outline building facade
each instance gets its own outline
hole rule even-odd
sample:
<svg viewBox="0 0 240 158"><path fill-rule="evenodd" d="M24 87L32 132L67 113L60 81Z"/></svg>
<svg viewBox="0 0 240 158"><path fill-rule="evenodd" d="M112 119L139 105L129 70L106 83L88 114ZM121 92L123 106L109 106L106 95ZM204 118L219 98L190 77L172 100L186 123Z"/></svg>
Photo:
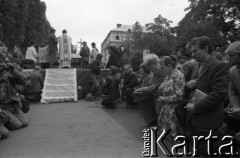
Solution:
<svg viewBox="0 0 240 158"><path fill-rule="evenodd" d="M122 46L127 37L128 38L131 37L131 31L133 28L133 26L131 25L125 25L117 24L117 28L110 31L107 36L104 40L101 45L101 52L103 56L103 62L106 63L108 62L109 53L108 52L107 47L111 45L115 45L117 47Z"/></svg>

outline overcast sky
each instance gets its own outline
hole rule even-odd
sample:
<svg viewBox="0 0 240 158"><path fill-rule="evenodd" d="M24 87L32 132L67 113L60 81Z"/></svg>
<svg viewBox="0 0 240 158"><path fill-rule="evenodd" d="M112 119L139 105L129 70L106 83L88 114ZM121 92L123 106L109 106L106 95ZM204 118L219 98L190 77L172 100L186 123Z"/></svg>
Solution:
<svg viewBox="0 0 240 158"><path fill-rule="evenodd" d="M90 48L92 42L95 42L98 49L101 50L101 44L106 37L110 30L115 29L117 24L128 25L132 25L138 20L142 26L148 23L153 22L153 19L157 17L160 13L166 19L173 21L172 26L176 26L186 13L184 10L189 4L188 0L41 0L46 3L47 7L46 15L52 27L56 29L56 36L60 36L63 29L66 29L68 33L72 38L72 42L75 46L81 38L82 40L87 42Z"/></svg>

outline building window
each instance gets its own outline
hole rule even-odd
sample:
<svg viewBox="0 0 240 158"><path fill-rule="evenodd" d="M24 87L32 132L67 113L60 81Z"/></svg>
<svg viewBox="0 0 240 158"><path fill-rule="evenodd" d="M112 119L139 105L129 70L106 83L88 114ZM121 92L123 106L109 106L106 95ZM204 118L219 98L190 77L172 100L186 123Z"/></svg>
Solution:
<svg viewBox="0 0 240 158"><path fill-rule="evenodd" d="M119 38L119 34L117 32L116 36L116 40L117 40L121 39Z"/></svg>

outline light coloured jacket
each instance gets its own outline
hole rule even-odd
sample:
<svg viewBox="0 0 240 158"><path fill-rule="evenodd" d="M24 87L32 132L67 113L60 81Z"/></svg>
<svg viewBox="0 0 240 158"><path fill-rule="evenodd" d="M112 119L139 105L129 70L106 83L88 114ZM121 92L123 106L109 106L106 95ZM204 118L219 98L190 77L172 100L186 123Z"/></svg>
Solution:
<svg viewBox="0 0 240 158"><path fill-rule="evenodd" d="M90 53L89 64L90 64L95 60L98 53L98 50L96 48L92 48L92 49Z"/></svg>
<svg viewBox="0 0 240 158"><path fill-rule="evenodd" d="M28 47L26 52L26 56L25 59L30 59L34 61L36 63L37 63L38 53L37 55L36 49L32 46L30 47Z"/></svg>

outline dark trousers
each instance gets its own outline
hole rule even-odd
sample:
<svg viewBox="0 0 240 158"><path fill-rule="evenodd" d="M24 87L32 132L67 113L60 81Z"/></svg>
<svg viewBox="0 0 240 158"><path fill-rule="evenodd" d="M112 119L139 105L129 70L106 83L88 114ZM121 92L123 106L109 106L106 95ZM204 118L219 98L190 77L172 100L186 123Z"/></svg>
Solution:
<svg viewBox="0 0 240 158"><path fill-rule="evenodd" d="M42 69L46 69L49 68L49 62L47 63L42 63L40 64Z"/></svg>
<svg viewBox="0 0 240 158"><path fill-rule="evenodd" d="M99 85L99 81L98 76L92 73L91 74L90 88L90 92L94 97L99 96L100 96L99 89L100 88Z"/></svg>
<svg viewBox="0 0 240 158"><path fill-rule="evenodd" d="M193 135L194 136L204 136L204 138L208 137L210 133L210 130L212 130L212 136L219 136L219 134L218 129L209 129L195 128ZM202 156L206 157L210 157L212 156L208 154L208 145L206 140L205 139L203 140L198 141L198 145L197 152L202 158ZM219 146L220 146L219 141L215 141L213 146L213 150L210 151L214 151L216 153Z"/></svg>
<svg viewBox="0 0 240 158"><path fill-rule="evenodd" d="M224 118L224 123L226 123L229 127L230 129L237 133L238 132L240 132L240 125L239 127L240 123L240 118L236 118L231 116L227 113L225 113Z"/></svg>
<svg viewBox="0 0 240 158"><path fill-rule="evenodd" d="M83 59L82 64L83 69L84 68L88 68L89 66L89 61L84 61Z"/></svg>
<svg viewBox="0 0 240 158"><path fill-rule="evenodd" d="M224 155L219 155L219 152L218 151L221 146L229 143L229 140L225 139L227 140L222 141L223 136L224 137L219 131L217 128L212 129L208 129L198 128L195 127L195 129L192 134L192 136L198 136L199 139L201 135L202 136L205 137L197 141L196 146L197 152L195 153L199 154L195 157L201 156L199 157L215 157L217 156L213 156L213 153L217 153L218 155L217 157L224 157ZM211 137L212 143L208 144L207 140L204 139L210 136L210 130L212 130ZM237 145L233 142L235 144L232 144L234 149L233 148L233 153L235 154L237 149L238 150L239 150ZM227 152L229 152L229 148L227 149L226 147L226 151L222 151L222 154L224 154ZM213 139L213 136L217 136L217 139L219 140ZM193 145L192 142L191 145ZM192 149L192 147L189 148ZM209 149L210 153L208 151ZM192 141L191 139L190 141ZM234 140L234 137L233 138Z"/></svg>
<svg viewBox="0 0 240 158"><path fill-rule="evenodd" d="M52 69L55 62L56 58L56 54L58 50L57 48L53 47L50 46L49 49L50 60L49 65L50 69L51 67Z"/></svg>
<svg viewBox="0 0 240 158"><path fill-rule="evenodd" d="M129 88L130 89L123 89L123 94L126 98L126 104L129 105L134 105L133 99L133 95L132 92L133 94L133 89Z"/></svg>
<svg viewBox="0 0 240 158"><path fill-rule="evenodd" d="M148 123L149 123L157 121L157 114L155 108L155 103L154 96L152 96L148 98L140 101L138 102L137 102L140 108L144 118L147 124Z"/></svg>

